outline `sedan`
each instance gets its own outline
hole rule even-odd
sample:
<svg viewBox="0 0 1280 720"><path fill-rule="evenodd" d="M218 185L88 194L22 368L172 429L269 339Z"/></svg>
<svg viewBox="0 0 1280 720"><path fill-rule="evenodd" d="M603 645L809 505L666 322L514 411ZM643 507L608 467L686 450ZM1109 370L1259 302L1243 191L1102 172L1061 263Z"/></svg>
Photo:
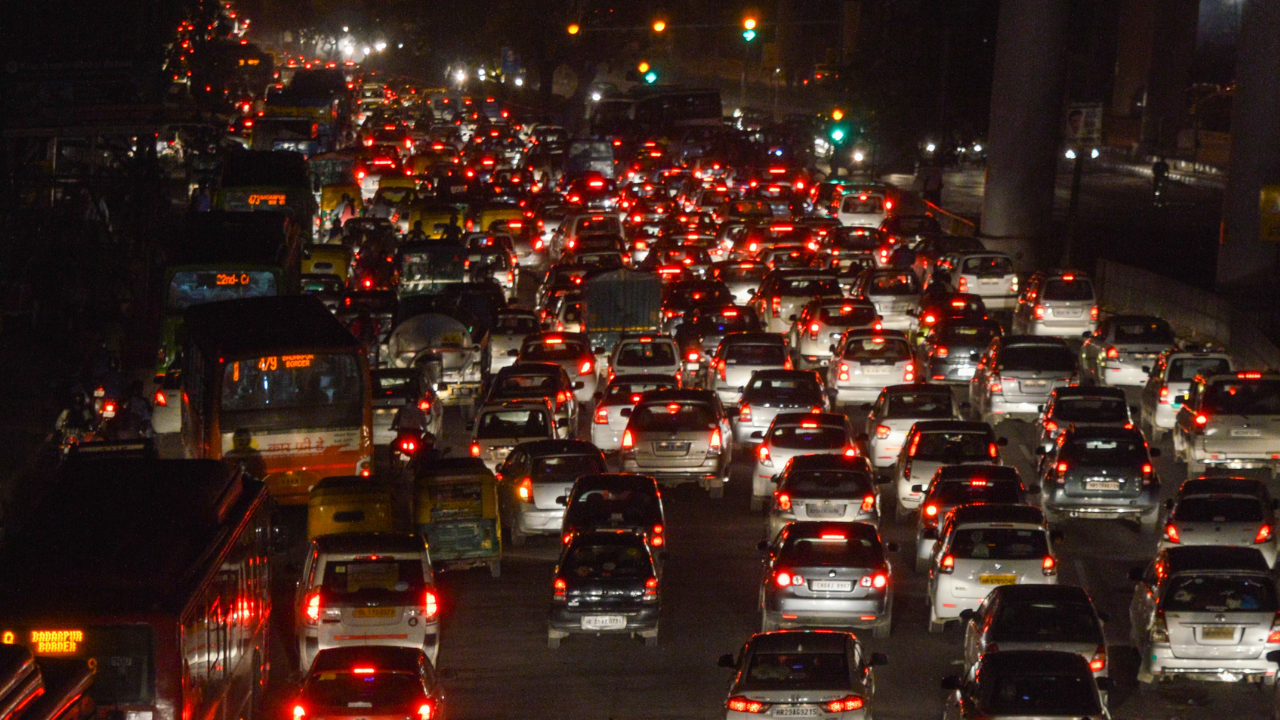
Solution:
<svg viewBox="0 0 1280 720"><path fill-rule="evenodd" d="M606 472L606 463L603 453L590 443L578 440L545 440L521 444L514 449L494 474L499 481L499 508L503 523L509 529L512 546L522 546L530 535L559 535L565 507L556 500L566 495L579 476Z"/></svg>
<svg viewBox="0 0 1280 720"><path fill-rule="evenodd" d="M1094 678L1088 662L1075 653L1051 650L1019 650L984 655L970 676L951 675L942 679L942 688L953 691L946 701L942 720L1005 720L1031 718L1039 720L1107 720L1111 717L1102 700L1102 694L1111 688L1110 678Z"/></svg>
<svg viewBox="0 0 1280 720"><path fill-rule="evenodd" d="M1003 332L998 321L948 320L943 318L917 348L918 362L922 379L943 383L968 383L975 374L980 358L994 340L1002 336Z"/></svg>
<svg viewBox="0 0 1280 720"><path fill-rule="evenodd" d="M309 717L348 719L376 717L414 718L418 720L438 720L445 717L444 692L438 673L425 653L419 648L380 645L323 649L317 654L292 706L292 717L299 720Z"/></svg>
<svg viewBox="0 0 1280 720"><path fill-rule="evenodd" d="M939 527L942 521L953 508L971 503L1028 504L1028 495L1038 490L1038 486L1025 487L1016 468L1007 466L980 464L945 465L936 471L926 489L917 523L916 538L915 571L919 573L927 572L935 542L939 540Z"/></svg>
<svg viewBox="0 0 1280 720"><path fill-rule="evenodd" d="M893 472L897 502L895 519L902 523L922 502L926 486L938 468L943 466L970 463L1001 464L999 446L1008 444L1006 438L997 439L991 427L984 423L941 420L927 420L916 423L909 432Z"/></svg>
<svg viewBox="0 0 1280 720"><path fill-rule="evenodd" d="M1158 317L1129 315L1116 315L1104 319L1093 333L1085 333L1080 352L1080 365L1082 373L1098 384L1112 386L1142 386L1148 381L1149 369L1160 354L1173 348L1175 343L1174 332L1166 321Z"/></svg>
<svg viewBox="0 0 1280 720"><path fill-rule="evenodd" d="M737 416L734 425L734 441L743 446L760 442L778 414L782 412L824 412L827 408L826 391L820 378L813 371L791 370L762 370L753 373L737 407Z"/></svg>
<svg viewBox="0 0 1280 720"><path fill-rule="evenodd" d="M1106 641L1102 621L1089 596L1083 588L1065 585L1005 585L994 588L976 610L961 612L961 618L965 625L963 644L965 676L970 678L980 659L994 652L1024 650L1053 650L1078 653L1087 662L1095 677L1109 677Z"/></svg>
<svg viewBox="0 0 1280 720"><path fill-rule="evenodd" d="M983 355L969 384L971 412L976 418L994 425L1005 419L1035 420L1054 388L1078 383L1076 355L1061 339L1024 336L1007 336L994 340Z"/></svg>
<svg viewBox="0 0 1280 720"><path fill-rule="evenodd" d="M1170 510L1159 545L1160 549L1177 546L1206 545L1250 547L1261 551L1269 567L1275 565L1277 556L1277 522L1275 506L1263 481L1252 478L1212 477L1186 480L1180 488L1176 499L1169 502Z"/></svg>
<svg viewBox="0 0 1280 720"><path fill-rule="evenodd" d="M719 666L736 670L725 704L727 720L752 720L766 713L773 717L821 717L831 720L867 720L871 718L875 683L874 667L886 664L888 659L881 653L865 653L854 634L847 632L795 630L760 633L753 636L736 656L726 654L719 658Z"/></svg>
<svg viewBox="0 0 1280 720"><path fill-rule="evenodd" d="M593 397L597 387L596 360L586 335L581 333L546 332L528 336L522 344L517 362L548 362L560 364L573 380L574 394L579 403L585 403Z"/></svg>
<svg viewBox="0 0 1280 720"><path fill-rule="evenodd" d="M672 390L647 393L632 411L622 437L620 448L623 471L651 475L664 485L696 483L704 487L713 498L722 498L732 456L729 421L722 405L714 394L698 390Z"/></svg>
<svg viewBox="0 0 1280 720"><path fill-rule="evenodd" d="M755 452L756 460L752 477L751 511L760 511L771 498L775 489L774 478L791 458L802 455L823 454L856 457L859 453L850 423L844 415L835 413L782 413L777 415Z"/></svg>
<svg viewBox="0 0 1280 720"><path fill-rule="evenodd" d="M917 421L959 419L951 390L944 386L902 384L885 387L874 403L868 407L866 430L869 460L876 469L890 468L897 462L907 434Z"/></svg>
<svg viewBox="0 0 1280 720"><path fill-rule="evenodd" d="M610 380L602 392L597 393L597 402L592 415L591 442L604 452L613 452L620 448L622 435L627 425L628 419L633 409L645 393L656 390L677 389L679 384L674 378L663 375L616 375Z"/></svg>
<svg viewBox="0 0 1280 720"><path fill-rule="evenodd" d="M888 330L878 331L852 330L847 332L835 348L835 353L827 370L827 384L835 405L873 401L889 385L916 382L915 367L905 333Z"/></svg>
<svg viewBox="0 0 1280 720"><path fill-rule="evenodd" d="M1051 450L1059 435L1069 427L1108 427L1129 428L1133 427L1126 396L1122 389L1091 386L1067 386L1054 389L1039 419L1039 445L1046 453Z"/></svg>
<svg viewBox="0 0 1280 720"><path fill-rule="evenodd" d="M766 520L766 538L773 540L787 523L795 521L856 521L879 525L879 491L865 458L836 455L803 455L792 458L779 476L775 493Z"/></svg>

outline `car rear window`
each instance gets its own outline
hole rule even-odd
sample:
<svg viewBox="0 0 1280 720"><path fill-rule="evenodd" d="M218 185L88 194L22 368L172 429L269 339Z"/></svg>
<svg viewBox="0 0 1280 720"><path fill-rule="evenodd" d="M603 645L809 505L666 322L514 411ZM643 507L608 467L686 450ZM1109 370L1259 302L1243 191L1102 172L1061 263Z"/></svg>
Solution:
<svg viewBox="0 0 1280 720"><path fill-rule="evenodd" d="M763 265L751 265L747 267L732 266L721 267L718 272L718 278L725 282L758 282L764 278L768 271L767 267Z"/></svg>
<svg viewBox="0 0 1280 720"><path fill-rule="evenodd" d="M1201 410L1224 415L1271 415L1280 414L1280 379L1228 381L1211 384L1206 388Z"/></svg>
<svg viewBox="0 0 1280 720"><path fill-rule="evenodd" d="M1001 349L997 361L1002 371L1036 371L1070 373L1076 370L1076 356L1069 348L1055 345L1013 345Z"/></svg>
<svg viewBox="0 0 1280 720"><path fill-rule="evenodd" d="M943 345L956 345L966 347L986 347L1000 332L997 326L989 325L968 325L947 323L938 332L939 343Z"/></svg>
<svg viewBox="0 0 1280 720"><path fill-rule="evenodd" d="M966 257L961 264L961 273L975 275L979 277L1001 277L1015 273L1013 264L1010 258L995 256Z"/></svg>
<svg viewBox="0 0 1280 720"><path fill-rule="evenodd" d="M477 424L476 438L481 439L532 438L548 437L549 433L546 411L540 408L499 410L485 412Z"/></svg>
<svg viewBox="0 0 1280 720"><path fill-rule="evenodd" d="M423 564L418 560L379 559L330 562L325 564L321 586L326 596L341 599L355 599L359 598L378 599L419 591L424 585Z"/></svg>
<svg viewBox="0 0 1280 720"><path fill-rule="evenodd" d="M745 390L747 394L757 397L786 402L809 402L820 403L823 395L822 387L816 380L804 378L762 378L756 375L751 380Z"/></svg>
<svg viewBox="0 0 1280 720"><path fill-rule="evenodd" d="M393 712L399 708L404 715L416 711L415 702L420 704L424 698L423 684L415 676L407 673L377 672L369 674L357 674L345 672L317 672L307 683L304 692L305 701L316 708L339 708L338 714L346 714L349 708L362 708L361 712L376 714Z"/></svg>
<svg viewBox="0 0 1280 720"><path fill-rule="evenodd" d="M838 307L823 307L820 312L820 320L828 326L837 327L855 327L871 325L876 319L878 314L873 306L846 304Z"/></svg>
<svg viewBox="0 0 1280 720"><path fill-rule="evenodd" d="M565 525L597 527L646 524L660 515L657 496L651 491L644 491L632 488L593 488L583 491L572 499L566 512Z"/></svg>
<svg viewBox="0 0 1280 720"><path fill-rule="evenodd" d="M388 395L410 389L414 381L414 377L402 375L389 375L373 374L373 380L376 386L376 391Z"/></svg>
<svg viewBox="0 0 1280 720"><path fill-rule="evenodd" d="M842 202L840 212L844 213L863 214L882 214L884 211L884 198L872 195L863 196L857 195L845 196Z"/></svg>
<svg viewBox="0 0 1280 720"><path fill-rule="evenodd" d="M555 394L557 385L556 378L550 375L540 374L538 375L510 375L499 379L493 391L494 396L528 396L548 397Z"/></svg>
<svg viewBox="0 0 1280 720"><path fill-rule="evenodd" d="M860 473L833 471L796 471L787 475L782 486L795 496L809 498L857 498L873 491L871 479L865 475Z"/></svg>
<svg viewBox="0 0 1280 720"><path fill-rule="evenodd" d="M773 428L769 436L769 441L772 446L779 448L814 450L835 449L843 447L847 444L848 440L843 428L825 426L815 427L783 426Z"/></svg>
<svg viewBox="0 0 1280 720"><path fill-rule="evenodd" d="M598 454L584 455L570 455L536 458L532 465L532 477L533 481L573 480L580 476L605 472L606 469Z"/></svg>
<svg viewBox="0 0 1280 720"><path fill-rule="evenodd" d="M1177 358L1170 361L1167 377L1167 382L1192 382L1197 375L1211 376L1217 374L1230 372L1230 364L1226 358Z"/></svg>
<svg viewBox="0 0 1280 720"><path fill-rule="evenodd" d="M973 527L963 527L954 531L947 553L958 559L997 560L1016 560L1039 559L1049 554L1045 531L1040 530L1008 528Z"/></svg>
<svg viewBox="0 0 1280 720"><path fill-rule="evenodd" d="M1169 326L1163 323L1149 322L1118 323L1114 329L1115 341L1120 343L1172 345L1174 341L1173 333Z"/></svg>
<svg viewBox="0 0 1280 720"><path fill-rule="evenodd" d="M715 414L709 406L701 403L671 403L644 405L634 409L629 421L629 427L640 432L658 431L675 432L708 429L716 424Z"/></svg>
<svg viewBox="0 0 1280 720"><path fill-rule="evenodd" d="M1091 281L1078 279L1069 281L1058 279L1051 279L1046 282L1042 300L1049 301L1091 301L1095 298Z"/></svg>
<svg viewBox="0 0 1280 720"><path fill-rule="evenodd" d="M786 348L780 345L772 344L766 345L744 344L735 344L726 349L725 359L728 364L759 366L781 366L785 364L786 358Z"/></svg>
<svg viewBox="0 0 1280 720"><path fill-rule="evenodd" d="M984 714L1012 716L1088 716L1097 714L1100 709L1097 692L1089 674L1032 674L996 675L985 695L983 705Z"/></svg>
<svg viewBox="0 0 1280 720"><path fill-rule="evenodd" d="M531 334L537 332L539 328L537 319L534 317L518 316L499 316L495 328L495 332L501 334Z"/></svg>
<svg viewBox="0 0 1280 720"><path fill-rule="evenodd" d="M582 578L632 578L643 577L652 574L652 562L641 541L625 543L601 543L589 539L573 543L560 564L560 572L571 577Z"/></svg>
<svg viewBox="0 0 1280 720"><path fill-rule="evenodd" d="M825 566L844 567L878 567L884 562L882 545L875 536L850 536L845 530L822 534L829 537L798 537L793 534L785 540L779 554L778 562L787 565L803 567Z"/></svg>
<svg viewBox="0 0 1280 720"><path fill-rule="evenodd" d="M1088 466L1124 465L1145 462L1148 457L1144 443L1139 439L1117 438L1074 438L1067 445L1067 454L1075 463Z"/></svg>
<svg viewBox="0 0 1280 720"><path fill-rule="evenodd" d="M1162 608L1165 612L1208 612L1215 613L1238 612L1274 612L1277 608L1276 587L1269 577L1225 574L1179 576L1171 579L1163 597Z"/></svg>
<svg viewBox="0 0 1280 720"><path fill-rule="evenodd" d="M943 419L952 418L952 397L949 392L945 394L937 393L893 393L888 395L886 410L880 419L895 418Z"/></svg>
<svg viewBox="0 0 1280 720"><path fill-rule="evenodd" d="M1128 418L1125 399L1105 397L1084 398L1064 398L1055 402L1052 415L1055 421L1065 422L1124 423Z"/></svg>
<svg viewBox="0 0 1280 720"><path fill-rule="evenodd" d="M628 403L633 404L638 403L642 394L654 390L674 388L675 384L674 377L669 380L663 379L657 379L653 381L639 382L613 382L606 389L604 399L610 403Z"/></svg>
<svg viewBox="0 0 1280 720"><path fill-rule="evenodd" d="M1102 635L1093 608L1087 603L1067 601L1012 602L1008 600L1002 600L990 631L989 642L1074 642L1087 643L1100 641Z"/></svg>
<svg viewBox="0 0 1280 720"><path fill-rule="evenodd" d="M678 364L674 344L667 342L630 342L623 345L619 352L616 364L624 366L637 366L641 367L668 366Z"/></svg>
<svg viewBox="0 0 1280 720"><path fill-rule="evenodd" d="M893 362L905 360L911 357L910 349L906 341L900 338L866 337L849 339L845 344L843 359L858 361L887 360Z"/></svg>
<svg viewBox="0 0 1280 720"><path fill-rule="evenodd" d="M840 295L841 291L838 280L833 278L795 278L783 280L778 284L778 294L782 296L796 296L810 298L822 295Z"/></svg>
<svg viewBox="0 0 1280 720"><path fill-rule="evenodd" d="M1175 508L1172 520L1184 522L1212 522L1216 523L1229 522L1261 522L1265 517L1265 512L1262 504L1257 498L1237 496L1201 496L1182 499Z"/></svg>
<svg viewBox="0 0 1280 720"><path fill-rule="evenodd" d="M979 431L930 431L920 433L909 452L911 458L923 460L938 460L957 465L964 459L987 460L991 458L990 452L991 438L987 433Z"/></svg>
<svg viewBox="0 0 1280 720"><path fill-rule="evenodd" d="M784 653L766 653L754 652L745 674L745 683L754 688L805 689L845 688L849 685L848 660L845 653L820 653L806 652Z"/></svg>
<svg viewBox="0 0 1280 720"><path fill-rule="evenodd" d="M520 353L520 359L535 362L559 362L567 360L574 360L588 353L586 347L576 342L565 342L553 344L542 342L528 343Z"/></svg>
<svg viewBox="0 0 1280 720"><path fill-rule="evenodd" d="M905 271L900 273L886 274L877 274L869 279L865 291L869 295L886 295L901 296L918 294L922 291L918 276L913 271Z"/></svg>
<svg viewBox="0 0 1280 720"><path fill-rule="evenodd" d="M952 506L978 502L1020 504L1023 500L1020 484L1013 482L999 482L985 481L981 484L973 484L968 481L945 482L934 491L933 499L942 504Z"/></svg>

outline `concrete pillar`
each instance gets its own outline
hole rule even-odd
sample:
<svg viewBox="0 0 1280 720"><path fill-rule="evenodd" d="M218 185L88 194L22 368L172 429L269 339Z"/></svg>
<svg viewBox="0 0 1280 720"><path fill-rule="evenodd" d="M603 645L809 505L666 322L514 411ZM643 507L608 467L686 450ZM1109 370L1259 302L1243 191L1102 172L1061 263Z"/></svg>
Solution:
<svg viewBox="0 0 1280 720"><path fill-rule="evenodd" d="M1143 151L1154 154L1169 154L1177 151L1177 134L1187 119L1187 91L1190 81L1190 70L1196 47L1196 38L1199 16L1199 0L1146 0L1154 6L1151 15L1152 24L1145 30L1151 34L1149 65L1147 69L1146 100L1143 110L1141 144Z"/></svg>
<svg viewBox="0 0 1280 720"><path fill-rule="evenodd" d="M1219 290L1228 294L1242 294L1264 288L1269 296L1275 296L1278 244L1259 242L1259 194L1263 185L1280 184L1280 3L1275 0L1244 0L1242 10L1236 74L1237 82L1231 121L1231 153L1224 202L1222 234L1218 257L1217 284Z"/></svg>
<svg viewBox="0 0 1280 720"><path fill-rule="evenodd" d="M1012 254L1020 269L1033 269L1041 246L1051 237L1056 166L1063 121L1063 98L1066 70L1065 35L1069 0L1004 0L1000 6L991 104L986 183L980 231L987 246Z"/></svg>

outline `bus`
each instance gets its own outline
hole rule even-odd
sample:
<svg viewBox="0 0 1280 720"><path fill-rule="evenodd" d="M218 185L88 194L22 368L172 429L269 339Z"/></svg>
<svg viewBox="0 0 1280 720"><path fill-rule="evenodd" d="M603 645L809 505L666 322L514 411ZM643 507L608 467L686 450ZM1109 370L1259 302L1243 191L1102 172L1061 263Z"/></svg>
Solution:
<svg viewBox="0 0 1280 720"><path fill-rule="evenodd" d="M626 94L606 98L595 105L590 121L591 132L597 137L614 136L632 139L673 134L677 129L698 126L719 126L722 122L722 105L719 91L712 89L696 89L668 86L636 87Z"/></svg>
<svg viewBox="0 0 1280 720"><path fill-rule="evenodd" d="M272 504L263 484L222 463L210 461L72 457L63 465L55 485L0 549L0 640L7 645L26 646L46 673L92 672L91 684L84 690L93 713L80 718L147 720L231 720L256 716L271 656L268 641L272 607L269 586Z"/></svg>
<svg viewBox="0 0 1280 720"><path fill-rule="evenodd" d="M163 380L178 354L183 313L191 306L224 300L294 294L298 293L301 268L303 228L285 212L230 213L214 211L191 214L172 262L164 273L160 342L155 373L158 382Z"/></svg>
<svg viewBox="0 0 1280 720"><path fill-rule="evenodd" d="M307 227L312 226L317 210L310 174L306 159L301 153L290 151L269 151L252 150L227 155L222 168L219 188L214 197L214 208L232 212L249 212L269 210L282 210L292 213L295 220Z"/></svg>
<svg viewBox="0 0 1280 720"><path fill-rule="evenodd" d="M279 504L304 505L313 486L327 476L371 475L373 450L370 370L364 348L316 297L302 295L233 300L193 306L186 311L181 379L181 438L188 457L218 459L241 465L264 482Z"/></svg>

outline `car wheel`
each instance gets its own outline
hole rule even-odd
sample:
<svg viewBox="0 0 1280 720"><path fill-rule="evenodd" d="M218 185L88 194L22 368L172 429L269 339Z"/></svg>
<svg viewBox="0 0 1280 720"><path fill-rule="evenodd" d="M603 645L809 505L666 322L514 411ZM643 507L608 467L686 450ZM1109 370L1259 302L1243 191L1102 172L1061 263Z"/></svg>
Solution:
<svg viewBox="0 0 1280 720"><path fill-rule="evenodd" d="M561 641L564 636L562 634L549 631L548 634L547 644L550 649L557 649L560 647Z"/></svg>
<svg viewBox="0 0 1280 720"><path fill-rule="evenodd" d="M489 571L492 577L497 578L501 576L501 560L493 560L489 565Z"/></svg>
<svg viewBox="0 0 1280 720"><path fill-rule="evenodd" d="M529 536L518 528L518 521L510 526L510 539L513 547L523 547L526 543Z"/></svg>
<svg viewBox="0 0 1280 720"><path fill-rule="evenodd" d="M654 630L641 632L640 634L644 641L644 645L647 647L658 647L658 628L655 626Z"/></svg>
<svg viewBox="0 0 1280 720"><path fill-rule="evenodd" d="M873 629L873 637L877 639L886 639L890 637L892 626L892 611L890 610L888 617L880 624L876 625Z"/></svg>
<svg viewBox="0 0 1280 720"><path fill-rule="evenodd" d="M753 495L750 500L750 510L753 512L760 512L763 508L763 497Z"/></svg>

